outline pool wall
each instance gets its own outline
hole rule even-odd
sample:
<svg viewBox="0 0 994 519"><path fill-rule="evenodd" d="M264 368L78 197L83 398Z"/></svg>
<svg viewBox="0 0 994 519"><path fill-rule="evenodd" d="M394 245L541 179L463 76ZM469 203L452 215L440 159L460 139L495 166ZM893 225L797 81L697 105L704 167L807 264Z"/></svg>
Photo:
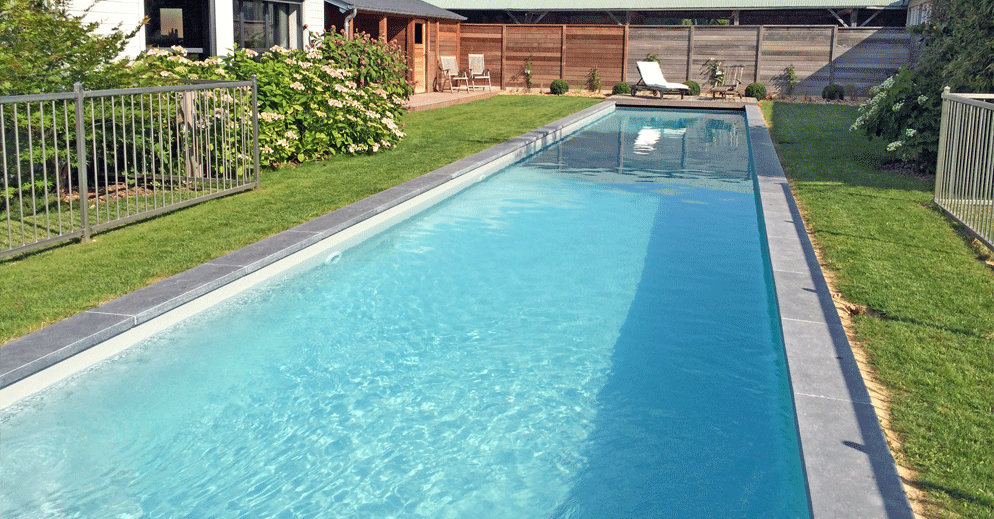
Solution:
<svg viewBox="0 0 994 519"><path fill-rule="evenodd" d="M779 307L810 503L814 518L913 518L900 478L804 226L757 104L739 103L719 106L745 111ZM8 404L13 394L31 390L16 388L49 384L41 372L87 356L94 347L204 296L251 278L255 273L331 236L348 233L390 213L418 210L417 200L438 195L439 190L458 190L566 136L622 105L659 106L667 103L620 100L605 102L246 247L21 338L0 348L0 386L6 394L0 401ZM672 107L714 109L713 103L668 103Z"/></svg>

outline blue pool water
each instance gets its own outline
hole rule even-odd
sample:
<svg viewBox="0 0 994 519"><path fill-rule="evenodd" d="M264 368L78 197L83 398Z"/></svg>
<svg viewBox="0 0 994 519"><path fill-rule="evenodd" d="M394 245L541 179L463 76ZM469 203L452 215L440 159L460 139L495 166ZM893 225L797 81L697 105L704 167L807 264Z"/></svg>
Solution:
<svg viewBox="0 0 994 519"><path fill-rule="evenodd" d="M303 265L152 337L117 356L9 407L0 415L0 517L289 517L424 518L809 517L783 349L757 212L744 118L739 114L619 110L575 135L330 260Z"/></svg>

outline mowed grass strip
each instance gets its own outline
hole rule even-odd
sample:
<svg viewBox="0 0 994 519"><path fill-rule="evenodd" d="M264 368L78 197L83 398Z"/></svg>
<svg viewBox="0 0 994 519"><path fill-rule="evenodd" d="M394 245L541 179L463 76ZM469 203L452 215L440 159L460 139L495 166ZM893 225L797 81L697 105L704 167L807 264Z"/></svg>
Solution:
<svg viewBox="0 0 994 519"><path fill-rule="evenodd" d="M180 272L411 179L599 102L594 98L546 96L497 96L448 108L408 114L404 118L406 137L396 149L365 156L339 156L320 162L261 172L261 189L216 200L98 235L88 244L71 243L0 261L0 344Z"/></svg>
<svg viewBox="0 0 994 519"><path fill-rule="evenodd" d="M994 268L982 262L960 230L931 205L933 182L881 170L887 142L871 141L848 129L857 115L855 107L766 103L763 107L784 166L815 241L821 246L827 268L834 272L841 295L850 302L865 306L868 312L854 316L855 336L866 347L872 367L891 393L891 426L904 442L898 456L921 473L913 484L927 491L933 514L940 517L994 518L994 284Z"/></svg>

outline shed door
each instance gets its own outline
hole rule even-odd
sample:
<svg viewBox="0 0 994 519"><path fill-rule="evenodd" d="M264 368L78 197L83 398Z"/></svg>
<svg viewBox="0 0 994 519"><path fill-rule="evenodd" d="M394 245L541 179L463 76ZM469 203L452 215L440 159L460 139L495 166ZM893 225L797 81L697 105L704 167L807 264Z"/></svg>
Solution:
<svg viewBox="0 0 994 519"><path fill-rule="evenodd" d="M427 49L426 24L421 21L416 21L413 25L414 32L413 39L413 75L415 82L414 88L416 93L422 93L426 91L427 80L426 69L426 55Z"/></svg>

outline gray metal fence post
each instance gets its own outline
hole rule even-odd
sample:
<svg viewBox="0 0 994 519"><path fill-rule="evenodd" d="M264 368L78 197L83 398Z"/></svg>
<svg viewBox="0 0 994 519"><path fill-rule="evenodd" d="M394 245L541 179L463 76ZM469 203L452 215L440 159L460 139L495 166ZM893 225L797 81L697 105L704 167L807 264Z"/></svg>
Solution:
<svg viewBox="0 0 994 519"><path fill-rule="evenodd" d="M252 87L252 115L253 137L253 156L255 172L255 187L260 188L260 159L259 155L260 151L259 140L259 126L258 122L259 116L257 74L251 75Z"/></svg>
<svg viewBox="0 0 994 519"><path fill-rule="evenodd" d="M82 235L81 242L89 241L91 233L91 225L89 220L88 193L88 187L86 165L85 129L84 122L84 96L83 87L80 82L74 83L75 101L76 129L77 171Z"/></svg>

